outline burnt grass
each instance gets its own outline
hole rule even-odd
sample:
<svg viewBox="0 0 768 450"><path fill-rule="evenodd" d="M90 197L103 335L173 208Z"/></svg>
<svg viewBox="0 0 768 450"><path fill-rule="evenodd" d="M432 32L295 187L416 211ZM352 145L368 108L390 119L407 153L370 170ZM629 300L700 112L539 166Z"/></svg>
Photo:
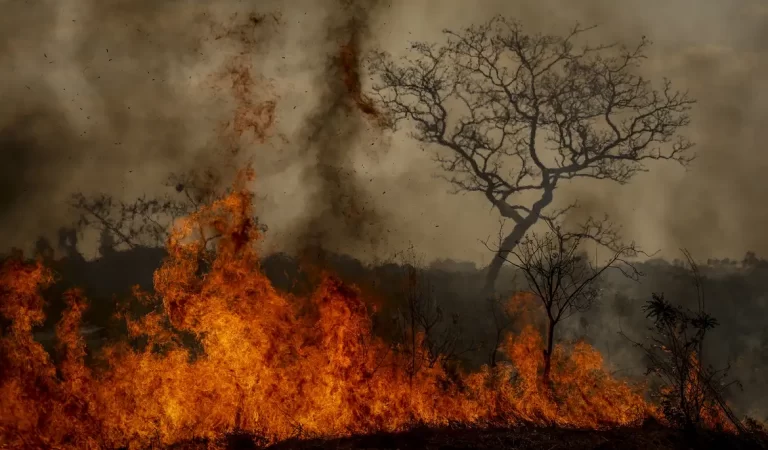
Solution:
<svg viewBox="0 0 768 450"><path fill-rule="evenodd" d="M711 431L699 431L695 433L685 433L680 430L668 428L654 422L640 427L603 430L584 430L560 428L528 427L487 429L467 428L451 429L417 428L409 431L396 433L383 433L334 439L291 439L266 447L258 445L258 441L251 436L234 434L229 436L222 442L225 448L232 450L267 449L272 450L361 450L395 449L404 450L414 449L447 450L457 449L546 450L619 449L623 450L648 449L670 450L697 449L768 449L768 438ZM206 443L189 443L172 447L177 450L204 448Z"/></svg>

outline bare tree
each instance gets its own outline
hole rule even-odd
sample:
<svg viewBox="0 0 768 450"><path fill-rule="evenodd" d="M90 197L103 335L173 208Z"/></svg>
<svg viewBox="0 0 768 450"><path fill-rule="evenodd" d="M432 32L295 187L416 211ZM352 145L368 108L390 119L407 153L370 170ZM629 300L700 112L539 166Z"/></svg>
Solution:
<svg viewBox="0 0 768 450"><path fill-rule="evenodd" d="M633 48L611 45L577 47L575 41L591 28L575 27L565 36L526 34L516 21L497 17L484 24L455 32L446 30L447 44L413 43L411 48L413 56L397 61L381 51L370 56L369 70L379 79L372 89L382 111L387 111L394 129L403 121L415 125L414 137L425 144L438 144L437 162L456 192L480 192L503 217L515 223L489 267L485 289L491 292L506 257L539 218L556 218L558 212L548 211L556 189L563 181L584 178L627 183L635 174L645 171L647 160L671 160L686 166L692 159L691 142L676 133L690 122L688 112L695 102L686 93L674 90L667 79L658 89L636 72L650 43L644 38Z"/></svg>
<svg viewBox="0 0 768 450"><path fill-rule="evenodd" d="M544 307L547 323L546 347L543 352L544 362L543 380L549 382L551 363L557 325L575 313L586 311L598 300L600 291L599 283L601 275L608 269L617 269L630 278L637 280L641 275L629 259L642 252L636 248L634 243L627 244L622 242L616 229L605 219L600 221L590 219L573 232L566 232L560 224L548 220L549 231L543 234L533 233L526 237L513 249L509 252L506 260L521 271L531 291ZM601 264L591 261L583 251L582 244L588 241L596 242L611 253Z"/></svg>
<svg viewBox="0 0 768 450"><path fill-rule="evenodd" d="M107 194L98 194L90 197L78 192L71 197L70 207L78 213L79 217L75 227L76 232L91 228L100 232L100 250L102 254L110 249L133 248L140 246L161 246L165 244L174 221L191 213L225 195L229 191L221 188L221 180L216 172L209 170L170 175L165 185L174 191L153 197L144 195L130 202L120 201ZM213 242L218 236L208 236L202 228L199 235L206 243ZM262 230L267 230L263 224L258 224Z"/></svg>
<svg viewBox="0 0 768 450"><path fill-rule="evenodd" d="M499 350L506 337L508 332L521 323L530 324L532 320L527 316L529 305L525 299L529 293L527 292L518 292L511 299L497 295L490 296L486 299L492 321L493 329L493 334L490 343L488 358L488 363L490 367L496 367L499 362Z"/></svg>

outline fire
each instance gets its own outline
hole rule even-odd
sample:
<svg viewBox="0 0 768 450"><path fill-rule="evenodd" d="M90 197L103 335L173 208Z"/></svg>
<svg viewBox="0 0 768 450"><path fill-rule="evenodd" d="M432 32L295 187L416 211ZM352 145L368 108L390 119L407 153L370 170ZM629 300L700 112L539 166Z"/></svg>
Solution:
<svg viewBox="0 0 768 450"><path fill-rule="evenodd" d="M253 194L245 187L252 173L244 172L227 196L204 207L178 224L167 243L168 258L154 276L154 293L136 292L136 298L156 309L142 318L123 312L130 339L103 349L95 364L86 362L86 347L78 328L87 301L77 289L66 294L68 308L57 328L59 346L55 361L32 336L32 329L44 319L41 291L53 282L52 273L40 263L25 263L19 255L4 262L0 271L0 312L8 324L0 342L0 448L138 448L167 445L198 439L215 441L230 432L244 432L271 442L293 437L325 437L405 429L418 425L439 426L460 423L470 426L513 425L527 423L595 428L639 423L654 412L637 387L608 376L599 353L585 343L556 348L550 386L541 383L541 336L530 326L517 336L509 335L502 349L512 363L467 374L451 374L439 362L410 374L404 354L373 334L368 304L359 291L328 274L309 298L279 293L259 269L259 232L253 221ZM194 350L182 343L181 333L193 334L201 347Z"/></svg>

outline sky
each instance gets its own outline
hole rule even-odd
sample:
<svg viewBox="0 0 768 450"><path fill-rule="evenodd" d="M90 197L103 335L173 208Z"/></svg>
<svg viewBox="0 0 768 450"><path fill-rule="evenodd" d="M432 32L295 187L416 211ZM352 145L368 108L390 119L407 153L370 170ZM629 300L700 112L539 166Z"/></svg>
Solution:
<svg viewBox="0 0 768 450"><path fill-rule="evenodd" d="M432 148L421 146L405 133L388 133L338 103L339 75L328 62L353 36L362 53L379 49L398 55L405 55L412 41L443 42L442 30L476 25L498 14L519 20L528 31L560 34L577 23L598 26L588 35L591 42L635 43L644 35L654 42L642 71L654 81L667 77L698 100L685 134L696 142L697 159L687 171L670 164L656 165L624 187L603 181L561 186L555 201L578 199L587 214L608 214L643 248L669 258L679 257L679 248L688 248L696 258L741 257L748 250L768 254L768 238L764 237L768 208L763 208L768 158L764 155L767 79L768 6L757 0L541 1L271 0L262 2L218 1L64 0L28 2L5 0L0 26L0 91L0 247L29 247L40 235L51 236L75 217L66 203L72 193L104 193L129 201L137 196L162 194L167 173L253 161L259 214L268 227L266 250L297 249L309 240L362 258L385 259L411 245L428 259L449 258L486 263L492 255L480 241L498 233L498 216L479 194L454 195L437 175ZM264 140L250 135L238 140L238 154L228 152L221 136L237 121L239 108L274 103L274 117ZM237 91L234 75L250 74L249 90ZM355 220L345 214L354 209Z"/></svg>

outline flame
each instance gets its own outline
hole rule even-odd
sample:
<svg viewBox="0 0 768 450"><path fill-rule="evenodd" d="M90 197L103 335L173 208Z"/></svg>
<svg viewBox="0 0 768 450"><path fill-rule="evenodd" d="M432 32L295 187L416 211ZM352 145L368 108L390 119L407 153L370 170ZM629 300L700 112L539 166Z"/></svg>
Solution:
<svg viewBox="0 0 768 450"><path fill-rule="evenodd" d="M698 417L700 423L706 428L726 431L732 433L740 432L732 418L728 416L725 410L717 404L716 397L712 395L712 381L702 377L700 361L696 352L690 352L687 365L683 365L679 368L684 370L686 375L683 383L681 383L685 401L681 405L681 394L675 391L675 386L661 386L660 391L661 397L672 401L674 415L686 414L691 417ZM678 426L685 426L684 417L674 417L676 422ZM662 347L663 351L669 352L669 349ZM662 405L666 403L662 399Z"/></svg>
<svg viewBox="0 0 768 450"><path fill-rule="evenodd" d="M5 261L0 270L0 312L9 324L0 341L0 448L138 448L167 445L198 439L216 440L231 432L244 432L271 442L293 437L328 437L380 431L399 431L418 425L442 426L457 423L478 426L530 423L595 428L638 423L653 412L637 387L608 376L599 353L585 343L557 347L554 355L551 388L542 383L541 337L532 326L507 339L502 349L512 362L470 374L449 374L439 362L410 373L404 354L373 334L368 304L358 290L327 274L312 295L305 298L279 293L259 269L258 230L253 221L253 194L245 187L253 173L245 171L228 195L185 218L174 230L167 244L168 257L154 277L155 292L136 292L136 298L157 308L142 318L123 312L130 339L104 348L95 364L85 363L86 347L78 328L87 301L79 290L65 293L68 306L56 330L59 343L56 361L32 338L32 328L44 320L41 291L53 283L52 273L40 263L24 262L19 255ZM201 348L197 352L182 344L181 333L194 334Z"/></svg>

